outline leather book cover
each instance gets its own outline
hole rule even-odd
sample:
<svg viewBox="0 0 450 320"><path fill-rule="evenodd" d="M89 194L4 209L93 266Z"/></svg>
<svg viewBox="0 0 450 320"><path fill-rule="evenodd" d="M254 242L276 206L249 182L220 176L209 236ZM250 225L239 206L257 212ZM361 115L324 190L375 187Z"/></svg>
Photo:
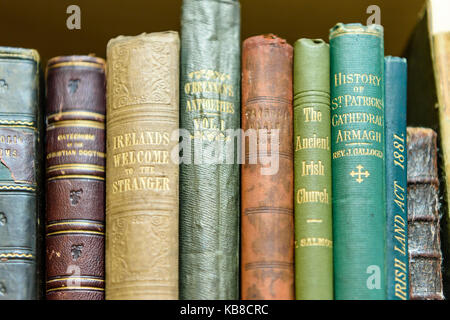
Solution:
<svg viewBox="0 0 450 320"><path fill-rule="evenodd" d="M0 300L27 300L39 298L40 271L38 267L40 258L39 254L40 248L38 232L40 228L39 223L41 202L39 196L42 192L41 176L42 156L40 137L42 128L41 107L40 59L38 52L32 49L27 49L7 47L0 47L0 104L2 108L0 115L0 273Z"/></svg>
<svg viewBox="0 0 450 320"><path fill-rule="evenodd" d="M52 300L100 300L104 298L104 246L105 162L105 138L106 86L105 71L106 65L103 59L90 56L61 56L48 60L46 75L47 91L46 116L46 293L46 298Z"/></svg>
<svg viewBox="0 0 450 320"><path fill-rule="evenodd" d="M285 300L294 299L294 222L293 199L293 156L292 147L293 125L292 94L292 71L293 49L285 40L271 34L250 37L243 42L242 55L242 127L244 134L242 138L242 154L245 159L241 168L241 298L245 300Z"/></svg>
<svg viewBox="0 0 450 320"><path fill-rule="evenodd" d="M331 145L330 92L330 56L329 45L321 39L299 39L294 46L294 138L295 188L294 192L295 210L295 276L296 300L328 300L333 299L333 246L332 221L332 194Z"/></svg>
<svg viewBox="0 0 450 320"><path fill-rule="evenodd" d="M180 124L183 148L180 152L182 158L180 169L180 299L196 300L205 299L213 300L218 299L234 300L239 298L239 184L240 184L238 147L240 136L240 5L238 0L184 0L182 5L181 22Z"/></svg>
<svg viewBox="0 0 450 320"><path fill-rule="evenodd" d="M179 108L179 37L177 32L168 31L132 36L120 36L109 41L107 48L107 120L106 211L106 299L137 300L178 299L178 251L179 246L178 231L178 213L179 209L178 176Z"/></svg>
<svg viewBox="0 0 450 320"><path fill-rule="evenodd" d="M386 208L385 199L385 153L384 120L384 52L383 27L379 25L344 24L340 23L330 30L331 83L332 165L334 264L334 286L335 300L384 300L386 296L385 261ZM315 138L312 143L318 143Z"/></svg>
<svg viewBox="0 0 450 320"><path fill-rule="evenodd" d="M409 300L408 245L408 217L407 194L407 158L406 135L407 95L407 62L405 58L387 56L385 60L385 122L386 152L386 256L387 300Z"/></svg>
<svg viewBox="0 0 450 320"><path fill-rule="evenodd" d="M37 299L39 295L39 256L40 246L38 242L38 234L41 202L39 196L42 191L41 179L42 154L40 138L42 128L41 121L41 107L40 60L38 52L32 49L0 47L0 103L2 110L0 117L0 156L1 160L0 171L0 300L8 300Z"/></svg>
<svg viewBox="0 0 450 320"><path fill-rule="evenodd" d="M440 236L440 223L441 215L440 211L439 184L437 152L437 134L430 128L407 127L407 141L408 163L407 169L408 181L408 215L409 231L408 236L409 246L410 296L410 300L443 300L442 265L442 258Z"/></svg>

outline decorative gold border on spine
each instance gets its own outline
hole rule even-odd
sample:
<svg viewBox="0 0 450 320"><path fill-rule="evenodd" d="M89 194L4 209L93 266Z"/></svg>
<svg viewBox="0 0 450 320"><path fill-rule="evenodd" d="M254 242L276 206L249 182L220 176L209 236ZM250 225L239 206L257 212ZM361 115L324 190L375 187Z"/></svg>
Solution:
<svg viewBox="0 0 450 320"><path fill-rule="evenodd" d="M46 281L46 283L51 283L60 281L75 280L95 281L99 282L103 282L106 280L102 279L91 278L77 277L63 277L61 278L56 278L49 280Z"/></svg>
<svg viewBox="0 0 450 320"><path fill-rule="evenodd" d="M347 24L341 23L337 23L330 31L329 38L330 40L340 36L349 34L356 35L368 35L375 36L379 38L384 38L384 29L382 25L373 24L371 25L365 26L359 23L351 23Z"/></svg>
<svg viewBox="0 0 450 320"><path fill-rule="evenodd" d="M17 125L1 124L0 122L0 127L13 128L25 128L30 129L36 131L37 131L37 128L35 126L21 125Z"/></svg>
<svg viewBox="0 0 450 320"><path fill-rule="evenodd" d="M92 287L84 286L79 286L75 287L60 287L49 289L46 290L47 294L49 292L55 291L70 290L88 290L103 291L106 289L102 288Z"/></svg>
<svg viewBox="0 0 450 320"><path fill-rule="evenodd" d="M0 120L0 125L20 125L34 127L36 126L36 122L32 121L28 121L14 120Z"/></svg>
<svg viewBox="0 0 450 320"><path fill-rule="evenodd" d="M36 50L32 49L29 49L29 54L23 53L2 52L0 50L0 59L3 58L18 58L30 60L34 61L38 63L40 62L40 58L39 54Z"/></svg>
<svg viewBox="0 0 450 320"><path fill-rule="evenodd" d="M47 67L48 70L60 67L71 67L75 66L90 67L105 70L105 65L100 63L91 62L75 61L65 61L67 62L62 62L51 65Z"/></svg>
<svg viewBox="0 0 450 320"><path fill-rule="evenodd" d="M47 179L47 181L57 180L66 179L74 179L78 178L81 179L91 179L104 181L105 179L106 178L92 175L60 175L58 176L52 177Z"/></svg>
<svg viewBox="0 0 450 320"><path fill-rule="evenodd" d="M379 38L383 38L383 35L377 34L373 32L353 32L349 31L351 32L341 32L334 34L329 38L332 39L345 35L369 35L374 36Z"/></svg>
<svg viewBox="0 0 450 320"><path fill-rule="evenodd" d="M105 124L100 122L89 120L65 120L50 124L47 127L47 131L50 130L61 127L85 127L99 129L105 130Z"/></svg>
<svg viewBox="0 0 450 320"><path fill-rule="evenodd" d="M53 227L53 226L70 225L85 225L102 227L103 229L104 225L105 224L100 223L83 221L67 221L63 222L57 222L46 225L46 228Z"/></svg>
<svg viewBox="0 0 450 320"><path fill-rule="evenodd" d="M64 112L60 112L52 114L47 116L47 120L53 119L54 118L58 116L62 116L69 115L67 116L74 115L79 115L88 116L97 117L101 119L105 119L105 115L103 114L87 111L68 111Z"/></svg>
<svg viewBox="0 0 450 320"><path fill-rule="evenodd" d="M51 166L49 166L46 170L47 173L60 170L80 170L98 172L105 172L105 168L104 166L89 164L80 164L75 163L71 164L63 164Z"/></svg>
<svg viewBox="0 0 450 320"><path fill-rule="evenodd" d="M103 232L97 231L79 230L64 230L60 231L57 231L45 234L47 235L45 236L49 236L63 234L85 234L100 235L104 236L106 234Z"/></svg>
<svg viewBox="0 0 450 320"><path fill-rule="evenodd" d="M0 255L0 259L5 258L33 258L35 257L31 254L27 254L23 253L24 254L14 253L1 253Z"/></svg>
<svg viewBox="0 0 450 320"><path fill-rule="evenodd" d="M34 187L14 185L0 185L0 190L13 190L30 191L36 191L36 188Z"/></svg>

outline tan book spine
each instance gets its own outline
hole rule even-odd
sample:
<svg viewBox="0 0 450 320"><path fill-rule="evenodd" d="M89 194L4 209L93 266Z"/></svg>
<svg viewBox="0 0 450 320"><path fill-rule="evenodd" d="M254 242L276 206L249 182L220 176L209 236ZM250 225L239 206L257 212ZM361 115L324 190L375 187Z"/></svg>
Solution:
<svg viewBox="0 0 450 320"><path fill-rule="evenodd" d="M171 152L177 153L178 136L172 140L171 135L179 128L179 37L177 32L169 31L127 37L121 36L111 40L107 47L107 153L106 178L106 299L178 299L178 165L171 160Z"/></svg>

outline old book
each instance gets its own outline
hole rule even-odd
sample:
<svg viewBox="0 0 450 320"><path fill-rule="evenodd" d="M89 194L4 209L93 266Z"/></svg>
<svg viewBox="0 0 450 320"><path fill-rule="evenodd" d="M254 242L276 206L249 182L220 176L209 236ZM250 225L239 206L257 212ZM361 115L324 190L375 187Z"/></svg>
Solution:
<svg viewBox="0 0 450 320"><path fill-rule="evenodd" d="M360 24L338 24L330 31L331 82L332 166L334 262L334 271L335 299L343 299L384 300L386 296L385 265L385 230L386 226L385 209L385 180L384 169L385 157L384 118L384 51L383 28L379 25L364 26ZM307 145L322 146L326 141L316 136Z"/></svg>
<svg viewBox="0 0 450 320"><path fill-rule="evenodd" d="M450 196L450 142L450 21L447 16L450 11L450 2L446 0L427 0L419 21L411 37L406 53L408 60L408 110L408 124L416 126L429 127L437 131L439 148L440 166L441 193L444 198L441 209L444 213L442 225L443 229L444 274L444 280L446 284L450 284L450 230L450 208L448 204ZM444 285L446 295L450 295L450 285Z"/></svg>
<svg viewBox="0 0 450 320"><path fill-rule="evenodd" d="M387 56L385 60L385 122L386 152L386 256L387 300L409 300L408 248L408 218L407 195L407 150L406 146L407 82L407 61L403 58Z"/></svg>
<svg viewBox="0 0 450 320"><path fill-rule="evenodd" d="M294 222L293 199L293 156L292 147L293 125L292 94L292 72L293 48L283 39L271 34L249 37L243 42L242 57L242 128L244 132L242 139L242 153L245 158L241 171L241 296L243 300L253 299L259 300L266 299L294 299Z"/></svg>
<svg viewBox="0 0 450 320"><path fill-rule="evenodd" d="M240 119L240 3L236 0L184 0L182 5L181 24L181 58L180 123L182 139L180 174L180 299L239 299L239 159L238 151Z"/></svg>
<svg viewBox="0 0 450 320"><path fill-rule="evenodd" d="M296 300L310 300L333 299L333 247L332 224L332 192L331 151L330 94L330 56L329 45L322 40L302 39L295 42L294 51L294 114L295 204L295 276ZM308 145L311 138L317 138L324 143Z"/></svg>
<svg viewBox="0 0 450 320"><path fill-rule="evenodd" d="M104 298L104 221L105 187L105 133L106 91L105 71L106 65L103 59L90 56L63 56L50 59L47 66L46 145L46 299L99 300Z"/></svg>
<svg viewBox="0 0 450 320"><path fill-rule="evenodd" d="M171 153L178 155L178 139L179 111L178 101L179 91L179 38L177 32L169 31L131 36L120 36L109 41L107 48L107 146L106 193L106 299L178 299L178 169L177 158L172 159Z"/></svg>
<svg viewBox="0 0 450 320"><path fill-rule="evenodd" d="M0 103L1 107L0 120L0 278L0 300L35 299L39 297L39 290L38 286L40 274L38 266L40 249L38 232L39 228L41 183L42 150L39 136L42 129L41 106L40 60L38 52L32 49L0 47Z"/></svg>
<svg viewBox="0 0 450 320"><path fill-rule="evenodd" d="M410 299L415 300L440 300L444 299L442 280L442 259L440 237L440 218L439 183L437 163L437 135L433 130L426 128L418 128L408 127L407 131L408 173L408 215L409 231L408 235L409 247L410 291Z"/></svg>

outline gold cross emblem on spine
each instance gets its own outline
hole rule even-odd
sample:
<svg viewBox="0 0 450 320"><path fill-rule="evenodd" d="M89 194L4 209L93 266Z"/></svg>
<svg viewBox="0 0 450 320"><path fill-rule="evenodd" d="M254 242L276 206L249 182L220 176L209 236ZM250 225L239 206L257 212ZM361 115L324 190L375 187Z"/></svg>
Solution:
<svg viewBox="0 0 450 320"><path fill-rule="evenodd" d="M357 176L356 181L356 182L361 183L365 180L362 179L363 175L366 178L370 176L370 174L367 170L364 172L362 172L362 169L365 168L361 165L359 165L356 167L358 170L358 172L354 172L353 169L350 173L350 175L353 177Z"/></svg>

